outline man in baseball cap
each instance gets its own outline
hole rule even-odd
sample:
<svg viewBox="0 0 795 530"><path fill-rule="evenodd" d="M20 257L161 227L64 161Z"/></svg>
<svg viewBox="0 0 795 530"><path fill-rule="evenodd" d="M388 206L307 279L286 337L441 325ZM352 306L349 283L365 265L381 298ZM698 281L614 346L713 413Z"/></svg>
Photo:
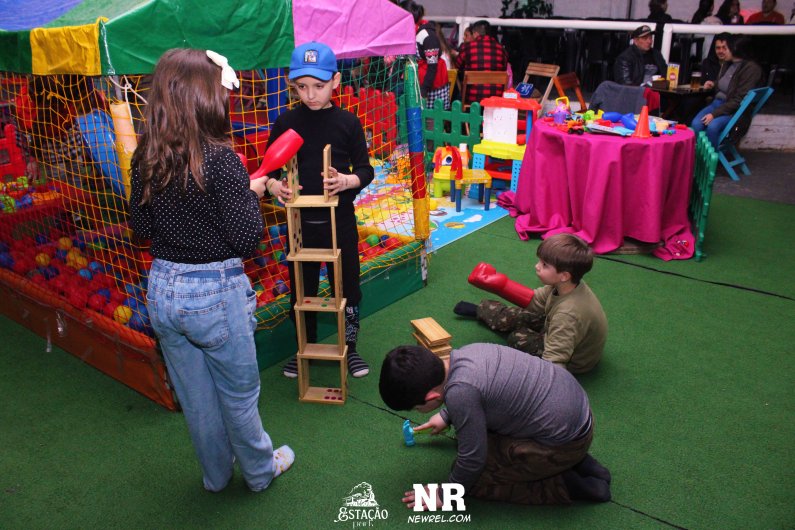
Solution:
<svg viewBox="0 0 795 530"><path fill-rule="evenodd" d="M647 25L642 25L631 32L632 44L617 57L614 66L614 79L618 84L633 86L649 85L654 74L665 76L667 72L667 63L658 50L652 48L653 40L653 30Z"/></svg>
<svg viewBox="0 0 795 530"><path fill-rule="evenodd" d="M652 29L647 25L642 25L634 30L631 34L632 39L637 39L641 37L644 37L653 33Z"/></svg>

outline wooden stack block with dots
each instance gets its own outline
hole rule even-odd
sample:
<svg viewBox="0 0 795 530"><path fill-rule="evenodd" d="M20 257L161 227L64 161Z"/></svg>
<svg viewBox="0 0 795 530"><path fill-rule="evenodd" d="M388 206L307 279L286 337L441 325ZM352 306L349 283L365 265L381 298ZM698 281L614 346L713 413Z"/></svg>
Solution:
<svg viewBox="0 0 795 530"><path fill-rule="evenodd" d="M295 283L292 287L296 295L296 303L294 307L296 318L299 401L306 402L343 405L347 396L347 346L345 342L345 313L346 299L342 297L341 260L341 252L337 244L335 210L338 205L338 197L329 197L328 190L322 195L300 195L295 157L288 163L288 184L293 193L292 199L285 204L288 213L287 219L290 250L287 259L293 263ZM304 248L301 230L301 210L305 208L328 208L330 216L332 243L331 248ZM334 276L334 292L332 297L305 296L303 281L303 265L307 262L318 262L333 266ZM336 315L338 334L337 344L307 343L305 312L330 312ZM340 372L340 386L335 388L311 386L309 364L311 360L331 361L339 364ZM332 148L328 144L323 151L324 179L328 176Z"/></svg>
<svg viewBox="0 0 795 530"><path fill-rule="evenodd" d="M450 342L452 338L450 334L443 328L431 317L414 320L410 321L415 331L413 335L417 341L418 345L423 346L442 359L447 359L452 349Z"/></svg>

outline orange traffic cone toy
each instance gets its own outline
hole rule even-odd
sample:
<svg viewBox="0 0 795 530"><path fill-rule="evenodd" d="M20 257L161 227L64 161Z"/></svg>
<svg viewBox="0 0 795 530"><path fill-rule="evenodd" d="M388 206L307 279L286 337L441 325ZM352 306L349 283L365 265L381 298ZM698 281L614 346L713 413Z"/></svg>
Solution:
<svg viewBox="0 0 795 530"><path fill-rule="evenodd" d="M649 115L648 106L644 105L641 110L635 130L632 136L639 138L648 138L651 136L649 126Z"/></svg>

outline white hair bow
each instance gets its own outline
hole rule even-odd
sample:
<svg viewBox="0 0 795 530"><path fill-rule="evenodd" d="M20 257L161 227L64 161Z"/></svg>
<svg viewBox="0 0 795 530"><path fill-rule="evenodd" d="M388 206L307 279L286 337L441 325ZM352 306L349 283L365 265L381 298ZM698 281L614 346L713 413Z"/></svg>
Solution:
<svg viewBox="0 0 795 530"><path fill-rule="evenodd" d="M232 87L239 88L239 81L233 69L228 63L228 59L224 56L210 50L206 50L206 55L217 65L222 68L221 77L221 85L230 90L234 88Z"/></svg>

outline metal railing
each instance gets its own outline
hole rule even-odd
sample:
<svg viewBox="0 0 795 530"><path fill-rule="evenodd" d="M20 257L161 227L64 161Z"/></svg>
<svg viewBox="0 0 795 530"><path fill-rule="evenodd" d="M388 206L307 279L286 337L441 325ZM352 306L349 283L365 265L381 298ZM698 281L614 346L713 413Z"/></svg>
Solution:
<svg viewBox="0 0 795 530"><path fill-rule="evenodd" d="M457 24L459 43L461 42L465 28L480 20L485 20L496 27L538 28L611 31L610 30L627 31L627 42L629 45L629 33L640 25L644 24L650 26L651 30L656 30L656 23L637 20L627 21L564 19L513 19L452 16L428 16L427 19L442 22ZM663 28L661 52L667 62L669 58L674 34L714 35L725 32L732 34L755 35L795 35L795 25L703 25L668 23Z"/></svg>

